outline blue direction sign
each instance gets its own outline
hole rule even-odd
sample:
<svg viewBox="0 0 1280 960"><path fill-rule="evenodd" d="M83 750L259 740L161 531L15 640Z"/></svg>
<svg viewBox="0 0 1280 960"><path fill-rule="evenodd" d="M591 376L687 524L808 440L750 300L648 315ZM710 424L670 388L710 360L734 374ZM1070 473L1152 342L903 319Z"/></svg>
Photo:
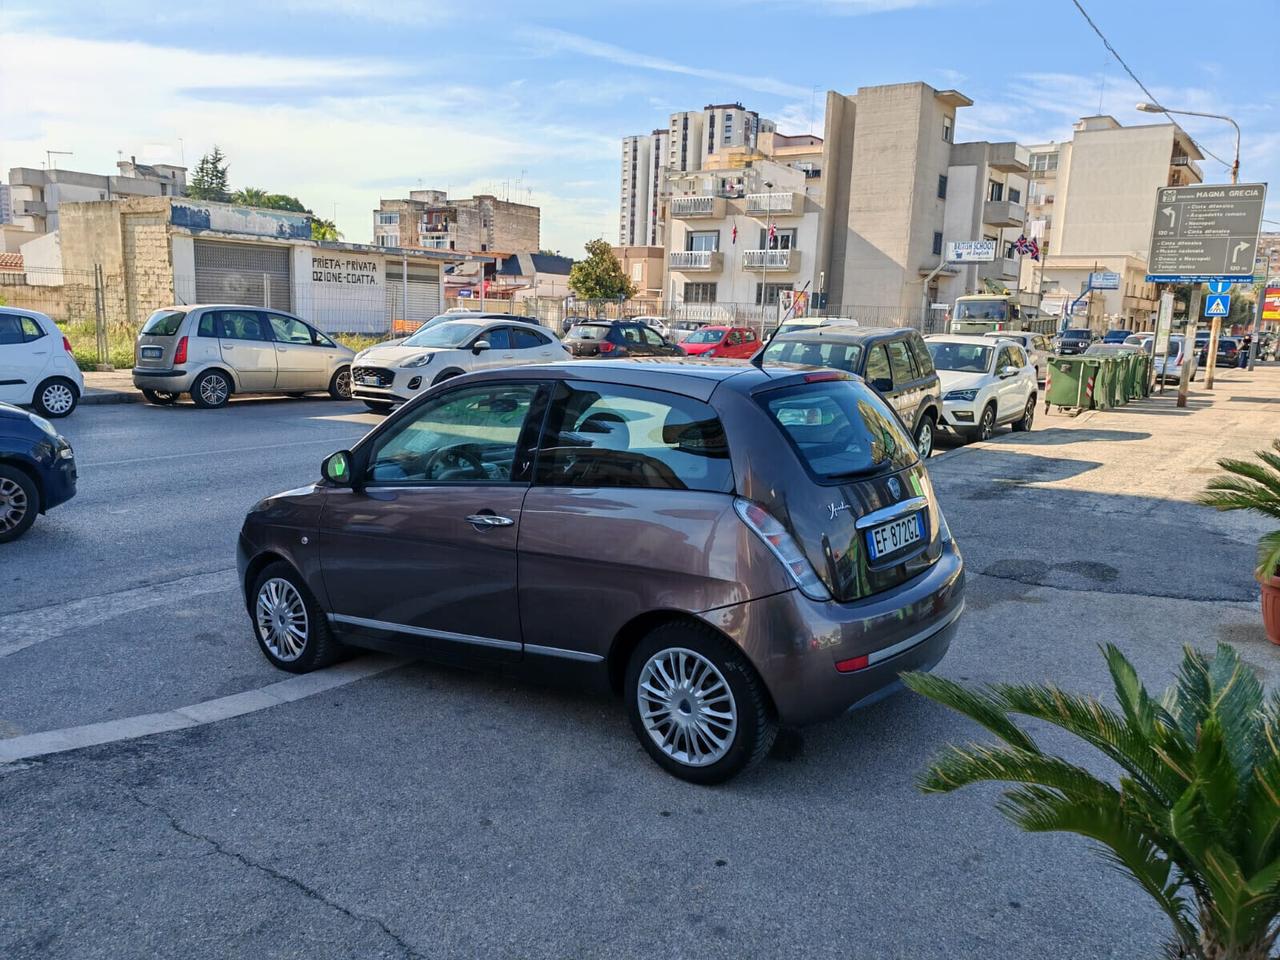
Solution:
<svg viewBox="0 0 1280 960"><path fill-rule="evenodd" d="M1210 318L1224 318L1228 316L1230 311L1230 296L1226 294L1212 293L1205 298L1204 316Z"/></svg>
<svg viewBox="0 0 1280 960"><path fill-rule="evenodd" d="M1208 290L1211 294L1228 294L1232 285L1229 281L1211 281L1207 284Z"/></svg>

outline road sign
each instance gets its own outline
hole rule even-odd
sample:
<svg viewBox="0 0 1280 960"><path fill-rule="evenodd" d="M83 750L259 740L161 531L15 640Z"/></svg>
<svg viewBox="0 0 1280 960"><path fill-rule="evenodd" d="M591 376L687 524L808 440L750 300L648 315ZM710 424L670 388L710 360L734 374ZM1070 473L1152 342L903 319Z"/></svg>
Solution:
<svg viewBox="0 0 1280 960"><path fill-rule="evenodd" d="M1213 281L1251 282L1267 184L1221 185L1158 188L1146 282L1196 283Z"/></svg>
<svg viewBox="0 0 1280 960"><path fill-rule="evenodd" d="M1120 288L1121 276L1119 273L1105 271L1103 272L1094 272L1089 274L1088 287L1097 290L1117 290Z"/></svg>
<svg viewBox="0 0 1280 960"><path fill-rule="evenodd" d="M1226 281L1212 281L1207 284L1208 292L1212 294L1229 294L1232 284Z"/></svg>
<svg viewBox="0 0 1280 960"><path fill-rule="evenodd" d="M1204 316L1210 318L1226 318L1230 312L1230 296L1226 294L1211 293L1205 299Z"/></svg>
<svg viewBox="0 0 1280 960"><path fill-rule="evenodd" d="M948 243L946 259L950 262L994 262L996 251L996 241L990 240L975 240L973 241L953 241Z"/></svg>

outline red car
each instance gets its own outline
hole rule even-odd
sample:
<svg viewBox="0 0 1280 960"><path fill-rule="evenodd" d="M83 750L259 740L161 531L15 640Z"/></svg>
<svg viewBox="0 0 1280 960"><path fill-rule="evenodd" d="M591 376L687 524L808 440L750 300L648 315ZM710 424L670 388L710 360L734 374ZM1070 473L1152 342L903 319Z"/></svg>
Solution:
<svg viewBox="0 0 1280 960"><path fill-rule="evenodd" d="M688 355L709 358L751 358L761 345L755 333L747 328L723 326L706 326L690 333L680 344Z"/></svg>

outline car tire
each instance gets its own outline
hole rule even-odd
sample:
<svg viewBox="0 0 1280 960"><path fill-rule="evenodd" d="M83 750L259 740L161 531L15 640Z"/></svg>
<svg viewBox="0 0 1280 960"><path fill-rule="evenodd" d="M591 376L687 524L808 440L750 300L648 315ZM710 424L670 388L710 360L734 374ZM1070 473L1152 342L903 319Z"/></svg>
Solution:
<svg viewBox="0 0 1280 960"><path fill-rule="evenodd" d="M916 431L915 440L918 454L921 459L928 459L932 456L936 435L936 427L933 413L926 413L921 419Z"/></svg>
<svg viewBox="0 0 1280 960"><path fill-rule="evenodd" d="M18 468L0 464L0 543L12 541L22 536L31 527L40 511L40 493L35 481L26 473Z"/></svg>
<svg viewBox="0 0 1280 960"><path fill-rule="evenodd" d="M995 427L996 411L994 403L989 403L983 410L977 427L970 430L966 435L969 442L976 442L990 439L994 434Z"/></svg>
<svg viewBox="0 0 1280 960"><path fill-rule="evenodd" d="M462 374L464 371L457 369L449 369L442 372L433 379L432 386L439 384Z"/></svg>
<svg viewBox="0 0 1280 960"><path fill-rule="evenodd" d="M63 377L51 377L40 383L33 396L32 405L41 416L51 419L66 417L75 410L80 398L79 390L71 380Z"/></svg>
<svg viewBox="0 0 1280 960"><path fill-rule="evenodd" d="M255 578L249 604L251 622L260 650L273 666L292 673L305 673L331 665L344 656L348 649L334 637L327 618L300 575L288 563L277 561L266 566Z"/></svg>
<svg viewBox="0 0 1280 960"><path fill-rule="evenodd" d="M1012 423L1012 430L1019 432L1031 431L1034 421L1036 402L1036 396L1033 392L1029 397L1025 408L1023 417Z"/></svg>
<svg viewBox="0 0 1280 960"><path fill-rule="evenodd" d="M773 707L762 680L740 649L708 627L682 622L670 622L651 631L638 645L629 659L624 684L627 710L633 731L650 757L667 772L685 781L707 785L725 782L762 759L770 751L778 729ZM662 676L688 676L690 671L699 678L694 684L666 684ZM719 733L725 742L717 743L705 735L693 736L703 730ZM713 695L705 701L690 696L696 692ZM717 717L711 718L706 710L715 704ZM683 674L673 664L684 664L687 668ZM655 684L668 695L655 693ZM700 715L702 727L695 725Z"/></svg>
<svg viewBox="0 0 1280 960"><path fill-rule="evenodd" d="M156 405L170 405L175 403L178 399L180 395L176 392L160 391L148 388L142 388L141 392L148 403Z"/></svg>
<svg viewBox="0 0 1280 960"><path fill-rule="evenodd" d="M196 406L205 409L216 409L224 407L229 401L234 386L229 375L220 370L209 370L198 376L191 386L191 396Z"/></svg>
<svg viewBox="0 0 1280 960"><path fill-rule="evenodd" d="M367 408L372 412L385 415L390 413L393 404L387 402L368 400L362 400Z"/></svg>
<svg viewBox="0 0 1280 960"><path fill-rule="evenodd" d="M352 396L351 368L347 366L336 371L331 379L328 389L330 397L335 400L350 400Z"/></svg>

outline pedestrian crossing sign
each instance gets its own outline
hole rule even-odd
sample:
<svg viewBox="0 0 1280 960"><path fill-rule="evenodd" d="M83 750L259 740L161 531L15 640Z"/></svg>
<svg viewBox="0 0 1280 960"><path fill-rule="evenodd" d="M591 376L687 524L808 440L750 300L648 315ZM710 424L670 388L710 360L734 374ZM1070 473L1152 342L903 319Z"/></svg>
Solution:
<svg viewBox="0 0 1280 960"><path fill-rule="evenodd" d="M1224 318L1228 316L1230 311L1230 295L1226 294L1210 294L1206 299L1204 311L1204 316L1211 318Z"/></svg>

